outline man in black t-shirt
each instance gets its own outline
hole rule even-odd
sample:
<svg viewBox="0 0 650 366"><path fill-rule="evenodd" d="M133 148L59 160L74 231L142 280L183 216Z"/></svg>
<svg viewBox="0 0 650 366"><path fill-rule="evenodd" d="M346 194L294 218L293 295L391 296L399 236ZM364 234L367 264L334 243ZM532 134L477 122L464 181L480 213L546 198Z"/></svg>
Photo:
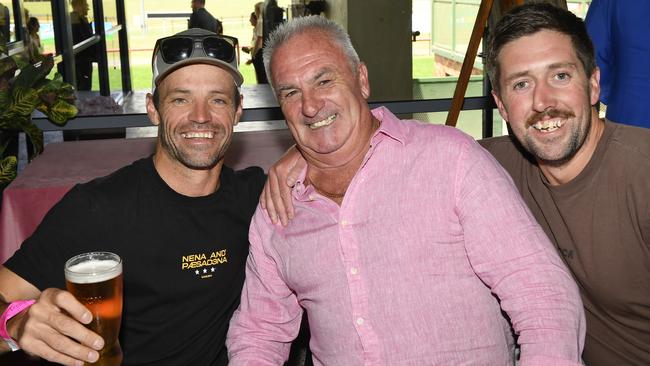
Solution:
<svg viewBox="0 0 650 366"><path fill-rule="evenodd" d="M188 29L195 28L199 28L207 30L219 34L223 34L223 27L221 22L209 13L205 7L205 0L192 0L191 3L192 13L189 20L188 25Z"/></svg>
<svg viewBox="0 0 650 366"><path fill-rule="evenodd" d="M79 361L94 362L104 342L99 336L84 327L91 317L90 312L65 290L63 265L68 258L84 252L109 251L120 255L124 266L124 303L120 342L124 354L123 365L228 365L224 342L230 317L238 305L244 278L244 266L248 252L248 227L266 176L259 167L236 172L223 165L223 159L242 111L239 88L243 80L237 68L232 42L215 34L196 28L157 41L153 61L154 92L147 95L146 105L149 118L159 129L155 154L88 183L75 186L46 216L35 232L0 269L0 310L8 320L0 345L0 353L18 347L49 361L71 365ZM35 299L36 303L15 314L5 309L10 305L24 305L24 299Z"/></svg>

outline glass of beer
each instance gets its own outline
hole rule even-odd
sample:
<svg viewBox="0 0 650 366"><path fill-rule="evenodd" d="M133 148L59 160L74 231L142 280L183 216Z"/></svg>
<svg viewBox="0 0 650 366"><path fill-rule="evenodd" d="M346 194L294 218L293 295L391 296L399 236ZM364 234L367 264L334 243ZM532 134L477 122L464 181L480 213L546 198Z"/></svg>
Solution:
<svg viewBox="0 0 650 366"><path fill-rule="evenodd" d="M100 359L91 365L110 366L121 365L122 359L122 352L118 338L120 328L122 312L122 294L123 282L121 258L117 255L109 252L93 252L78 255L68 260L65 265L65 274L67 290L89 309L93 316L93 320L86 326L99 335L105 340L105 346L100 352Z"/></svg>

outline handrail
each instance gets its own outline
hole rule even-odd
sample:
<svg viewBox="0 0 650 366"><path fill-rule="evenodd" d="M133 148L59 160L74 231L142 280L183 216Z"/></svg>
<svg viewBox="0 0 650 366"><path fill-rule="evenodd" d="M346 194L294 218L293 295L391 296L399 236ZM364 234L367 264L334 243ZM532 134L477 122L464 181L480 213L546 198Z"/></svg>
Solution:
<svg viewBox="0 0 650 366"><path fill-rule="evenodd" d="M73 46L73 52L75 55L92 46L100 42L101 40L101 36L99 35L94 35L78 43Z"/></svg>
<svg viewBox="0 0 650 366"><path fill-rule="evenodd" d="M118 24L114 26L107 30L105 30L105 35L107 36L116 33L121 30L122 30L123 27L122 24Z"/></svg>

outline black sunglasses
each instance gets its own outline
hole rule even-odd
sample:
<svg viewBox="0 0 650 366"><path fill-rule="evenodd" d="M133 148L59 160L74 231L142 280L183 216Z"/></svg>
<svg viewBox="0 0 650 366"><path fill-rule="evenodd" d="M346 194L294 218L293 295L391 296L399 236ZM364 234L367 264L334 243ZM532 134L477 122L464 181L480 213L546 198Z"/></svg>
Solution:
<svg viewBox="0 0 650 366"><path fill-rule="evenodd" d="M225 39L218 36L206 36L201 38L195 37L171 37L162 39L158 41L160 53L164 62L168 64L172 64L183 60L191 58L195 49L201 49L206 57L214 58L229 63L235 59L235 49L232 43Z"/></svg>

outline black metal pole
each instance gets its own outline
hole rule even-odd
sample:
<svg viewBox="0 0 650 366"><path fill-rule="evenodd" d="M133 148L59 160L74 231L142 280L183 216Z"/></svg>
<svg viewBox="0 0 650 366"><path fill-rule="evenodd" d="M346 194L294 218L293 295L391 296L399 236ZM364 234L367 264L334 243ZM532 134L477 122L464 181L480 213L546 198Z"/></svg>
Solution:
<svg viewBox="0 0 650 366"><path fill-rule="evenodd" d="M97 50L98 62L98 74L100 90L100 95L105 96L110 96L110 91L108 65L107 57L106 38L104 22L103 1L101 0L93 0L93 6L94 22L95 34L100 36L100 41L95 46Z"/></svg>
<svg viewBox="0 0 650 366"><path fill-rule="evenodd" d="M51 0L53 28L54 33L56 54L62 56L62 61L57 66L59 72L63 77L64 81L76 86L75 65L75 58L73 50L73 40L68 9L66 0Z"/></svg>
<svg viewBox="0 0 650 366"><path fill-rule="evenodd" d="M489 27L486 27L484 31L482 45L483 76L483 95L492 100L491 92L492 88L489 78L486 71L485 62L486 49L488 40ZM493 137L493 127L494 129L493 113L494 109L491 107L485 107L482 111L482 137L484 138Z"/></svg>
<svg viewBox="0 0 650 366"><path fill-rule="evenodd" d="M116 9L117 23L122 26L118 33L119 41L120 62L121 66L122 88L124 94L132 92L130 62L129 58L128 37L127 26L126 22L124 0L116 0Z"/></svg>

